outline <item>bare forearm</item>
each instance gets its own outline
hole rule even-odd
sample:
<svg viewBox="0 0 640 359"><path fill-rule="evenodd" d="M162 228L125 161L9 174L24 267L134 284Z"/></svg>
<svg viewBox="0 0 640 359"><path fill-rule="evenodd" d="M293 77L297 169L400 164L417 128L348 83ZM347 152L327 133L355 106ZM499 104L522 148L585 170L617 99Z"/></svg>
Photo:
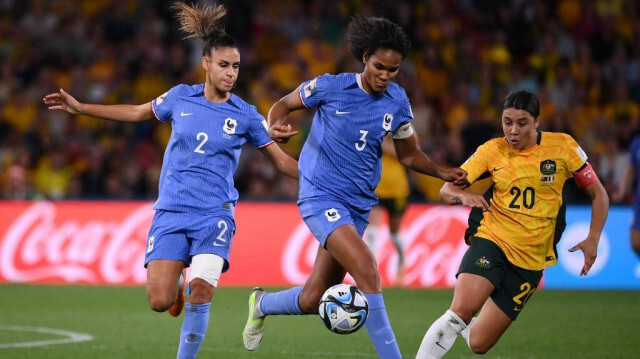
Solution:
<svg viewBox="0 0 640 359"><path fill-rule="evenodd" d="M113 105L91 104L81 104L79 109L82 114L103 119L124 122L139 122L151 119L153 115L150 104L140 105L129 105L123 104Z"/></svg>
<svg viewBox="0 0 640 359"><path fill-rule="evenodd" d="M270 126L284 124L290 111L286 105L283 101L277 101L272 107L268 114L268 122Z"/></svg>
<svg viewBox="0 0 640 359"><path fill-rule="evenodd" d="M411 156L406 156L400 159L400 162L406 167L416 172L438 178L442 178L440 174L442 170L439 166L429 159L424 153L420 151L416 151L415 155Z"/></svg>
<svg viewBox="0 0 640 359"><path fill-rule="evenodd" d="M466 194L462 186L455 186L447 182L440 190L440 197L443 203L453 205L458 205L463 203L463 198Z"/></svg>
<svg viewBox="0 0 640 359"><path fill-rule="evenodd" d="M599 239L606 221L608 215L609 205L609 199L607 194L604 188L600 183L592 198L592 210L589 234L590 237Z"/></svg>

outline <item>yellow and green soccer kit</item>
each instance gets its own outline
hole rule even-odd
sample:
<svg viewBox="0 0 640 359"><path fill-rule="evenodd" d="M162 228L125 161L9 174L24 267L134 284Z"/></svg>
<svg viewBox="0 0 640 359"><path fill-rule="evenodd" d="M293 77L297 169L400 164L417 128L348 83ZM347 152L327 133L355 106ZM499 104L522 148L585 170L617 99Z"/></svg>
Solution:
<svg viewBox="0 0 640 359"><path fill-rule="evenodd" d="M461 167L468 172L468 181L472 183L477 180L489 176L493 179L492 194L490 200L491 210L483 213L477 210L472 211L469 222L471 231L476 230L474 236L488 239L496 243L504 252L508 260L515 266L529 270L540 270L557 263L557 256L555 246L565 228L563 193L564 183L586 164L587 156L572 137L564 133L539 132L536 145L523 151L511 148L504 137L491 140L480 146L477 150ZM475 222L472 217L481 214L482 218Z"/></svg>

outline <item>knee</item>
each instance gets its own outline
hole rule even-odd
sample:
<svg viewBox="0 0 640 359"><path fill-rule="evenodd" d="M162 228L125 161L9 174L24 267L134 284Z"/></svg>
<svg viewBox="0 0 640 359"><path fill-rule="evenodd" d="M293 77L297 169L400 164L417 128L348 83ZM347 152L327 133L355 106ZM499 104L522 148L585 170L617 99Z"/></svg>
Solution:
<svg viewBox="0 0 640 359"><path fill-rule="evenodd" d="M189 296L187 298L187 302L195 304L202 304L211 302L214 293L215 287L207 282L199 278L195 278L189 282L190 292Z"/></svg>
<svg viewBox="0 0 640 359"><path fill-rule="evenodd" d="M167 293L162 293L159 291L149 292L148 290L147 295L149 306L153 311L159 312L163 312L169 309L173 303L175 299L174 297L173 300L171 294Z"/></svg>
<svg viewBox="0 0 640 359"><path fill-rule="evenodd" d="M476 312L472 309L461 306L456 305L452 305L450 309L452 311L461 319L466 323L464 324L469 324L471 320L474 316Z"/></svg>
<svg viewBox="0 0 640 359"><path fill-rule="evenodd" d="M474 343L472 340L469 345L470 349L476 354L482 355L485 354L491 349L492 345L488 345L485 343Z"/></svg>
<svg viewBox="0 0 640 359"><path fill-rule="evenodd" d="M356 266L351 274L356 282L356 286L360 289L365 293L377 293L381 292L380 278L376 262L365 261Z"/></svg>
<svg viewBox="0 0 640 359"><path fill-rule="evenodd" d="M495 341L490 340L492 339L487 340L487 338L478 338L476 335L475 341L472 334L469 338L469 342L468 344L470 349L476 354L481 354L479 355L485 354L495 345Z"/></svg>

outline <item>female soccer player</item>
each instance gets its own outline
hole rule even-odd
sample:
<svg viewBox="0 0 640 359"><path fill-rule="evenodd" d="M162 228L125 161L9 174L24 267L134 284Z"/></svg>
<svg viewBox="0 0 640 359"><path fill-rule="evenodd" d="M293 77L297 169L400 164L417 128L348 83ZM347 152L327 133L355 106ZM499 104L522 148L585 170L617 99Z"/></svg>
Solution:
<svg viewBox="0 0 640 359"><path fill-rule="evenodd" d="M592 213L590 229L587 238L570 249L584 251L584 265L579 275L586 275L596 259L598 243L608 214L609 200L604 188L587 160L587 156L572 137L563 133L539 132L540 106L536 95L526 91L518 91L508 95L503 103L502 124L505 137L493 139L480 146L477 150L462 166L468 173L468 183L489 176L494 180L489 195L491 206L483 196L467 193L464 186L444 185L440 192L443 202L450 204L461 204L472 208L466 240L470 246L463 258L459 269L452 303L449 310L432 324L422 341L417 358L440 358L451 348L458 334L462 334L472 351L479 354L486 353L498 340L516 318L539 284L544 268L557 263L556 244L565 228L563 190L566 181L571 178L588 193L592 201Z"/></svg>
<svg viewBox="0 0 640 359"><path fill-rule="evenodd" d="M221 273L229 269L229 255L232 239L235 232L234 209L239 194L234 187L233 176L237 166L242 144L248 140L264 153L280 171L294 178L298 177L297 162L282 151L269 137L265 119L250 105L230 92L236 82L239 70L240 56L236 42L225 32L218 20L227 13L223 5L199 8L180 3L175 6L182 30L204 40L202 66L206 73L205 83L191 86L182 84L174 87L151 102L140 105L102 105L81 103L64 91L48 95L43 100L50 110L63 110L73 114L82 114L115 121L138 122L156 118L162 122L172 122L172 132L164 157L159 186L159 195L154 207L156 211L148 237L145 262L147 269L147 297L151 309L161 312L171 308L170 314L177 316L183 308L184 294L177 284L185 267L191 267L185 317L181 333L177 358L195 358L207 330L211 301Z"/></svg>
<svg viewBox="0 0 640 359"><path fill-rule="evenodd" d="M348 272L368 299L370 311L365 326L380 358L400 358L400 352L385 309L375 257L362 239L371 207L376 204L377 198L374 191L379 180L383 137L392 132L398 158L402 164L418 172L438 177L446 181L466 182L466 172L458 168L444 170L431 161L419 148L417 138L411 125L412 115L408 99L403 89L392 81L409 50L410 42L401 27L385 19L356 16L349 24L346 36L351 54L364 63L364 72L320 76L304 83L273 105L268 116L270 123L278 125L269 135L277 141L285 141L296 133L283 126L290 112L306 108L317 107L311 130L300 156L300 187L298 205L304 221L320 243L312 272L303 286L272 294L257 288L250 294L249 316L243 335L245 347L249 350L257 349L263 336L265 315L318 313L319 298L328 287L342 282Z"/></svg>

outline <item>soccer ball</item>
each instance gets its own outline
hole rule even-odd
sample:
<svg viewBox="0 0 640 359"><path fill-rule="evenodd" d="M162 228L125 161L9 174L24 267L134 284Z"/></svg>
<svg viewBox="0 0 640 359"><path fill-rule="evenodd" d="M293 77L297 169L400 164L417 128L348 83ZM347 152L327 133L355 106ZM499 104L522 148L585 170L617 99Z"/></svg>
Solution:
<svg viewBox="0 0 640 359"><path fill-rule="evenodd" d="M325 291L321 298L319 305L319 314L325 326L330 330L339 334L349 334L354 332L361 328L367 318L369 308L367 299L361 291L355 286L346 284L339 284L331 287Z"/></svg>

